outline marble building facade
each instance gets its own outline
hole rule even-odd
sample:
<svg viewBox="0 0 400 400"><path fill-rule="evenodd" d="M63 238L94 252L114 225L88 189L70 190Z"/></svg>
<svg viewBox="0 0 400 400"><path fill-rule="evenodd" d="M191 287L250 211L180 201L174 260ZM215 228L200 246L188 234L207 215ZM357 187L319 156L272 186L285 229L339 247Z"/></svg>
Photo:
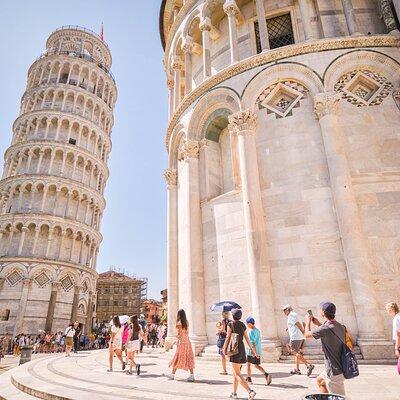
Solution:
<svg viewBox="0 0 400 400"><path fill-rule="evenodd" d="M11 145L5 152L3 176L0 182L0 309L1 313L0 332L36 334L40 328L49 331L64 330L68 322L77 320L90 330L93 320L96 301L96 259L101 241L100 226L103 211L105 207L104 190L109 174L107 162L111 147L110 137L113 124L113 110L117 95L116 83L110 71L112 60L108 46L97 34L81 27L67 26L55 30L47 40L45 53L36 60L28 70L27 85L21 101L20 114L14 123Z"/></svg>
<svg viewBox="0 0 400 400"><path fill-rule="evenodd" d="M338 319L346 325L356 339L365 359L383 359L393 357L390 339L390 322L383 308L387 301L400 301L400 138L398 128L400 121L400 45L397 2L364 0L164 0L161 5L160 28L169 97L169 118L166 139L169 163L166 173L168 200L168 299L169 344L173 339L175 315L178 308L187 309L191 335L197 353L216 342L215 327L218 317L208 309L214 301L234 300L243 306L245 315L253 315L261 328L266 359L277 359L286 338L285 319L280 307L289 302L300 314L311 308L316 313L319 302L331 299L338 307Z"/></svg>

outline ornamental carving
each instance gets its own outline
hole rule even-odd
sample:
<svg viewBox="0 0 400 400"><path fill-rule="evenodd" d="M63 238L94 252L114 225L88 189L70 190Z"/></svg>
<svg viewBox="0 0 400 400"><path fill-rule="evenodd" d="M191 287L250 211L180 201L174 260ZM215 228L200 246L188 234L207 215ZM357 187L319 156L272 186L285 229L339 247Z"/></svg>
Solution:
<svg viewBox="0 0 400 400"><path fill-rule="evenodd" d="M394 90L392 94L394 100L396 104L400 111L400 88L398 88Z"/></svg>
<svg viewBox="0 0 400 400"><path fill-rule="evenodd" d="M334 92L327 92L323 93L316 94L314 101L315 101L314 108L315 113L318 119L320 119L325 116L331 114L336 114L338 110L339 102L341 99L341 94Z"/></svg>
<svg viewBox="0 0 400 400"><path fill-rule="evenodd" d="M245 132L250 133L254 133L257 125L257 117L253 111L249 109L238 112L229 116L228 118L229 124L229 131L236 133L243 133Z"/></svg>
<svg viewBox="0 0 400 400"><path fill-rule="evenodd" d="M166 180L168 186L173 186L177 185L177 171L174 169L168 169L164 172L164 176Z"/></svg>
<svg viewBox="0 0 400 400"><path fill-rule="evenodd" d="M199 143L198 141L191 140L187 140L179 147L178 152L178 159L181 160L185 160L191 158L198 158L199 156L199 152L200 148Z"/></svg>
<svg viewBox="0 0 400 400"><path fill-rule="evenodd" d="M230 16L232 15L235 16L239 14L240 12L240 11L235 1L233 0L228 0L224 3L223 8L225 13Z"/></svg>
<svg viewBox="0 0 400 400"><path fill-rule="evenodd" d="M259 109L266 109L268 114L273 113L277 119L293 115L293 109L300 107L300 101L306 97L307 93L307 89L301 84L291 80L278 82L265 89L256 100L256 104Z"/></svg>
<svg viewBox="0 0 400 400"><path fill-rule="evenodd" d="M398 32L396 21L392 10L392 5L390 0L380 0L380 4L382 15L383 20L387 29L388 34L389 33L393 31L397 31Z"/></svg>
<svg viewBox="0 0 400 400"><path fill-rule="evenodd" d="M390 93L394 86L386 78L375 72L368 70L355 70L342 76L335 85L335 91L343 93L343 97L350 103L358 107L380 105L383 101Z"/></svg>

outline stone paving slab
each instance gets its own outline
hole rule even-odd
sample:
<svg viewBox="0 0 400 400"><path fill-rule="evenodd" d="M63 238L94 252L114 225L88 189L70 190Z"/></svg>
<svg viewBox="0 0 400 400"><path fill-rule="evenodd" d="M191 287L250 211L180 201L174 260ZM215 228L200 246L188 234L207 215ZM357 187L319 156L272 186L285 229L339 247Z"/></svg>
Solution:
<svg viewBox="0 0 400 400"><path fill-rule="evenodd" d="M138 377L124 374L116 358L113 373L106 372L108 365L108 350L100 350L80 353L69 358L58 355L41 358L7 372L0 376L0 399L13 400L25 400L25 397L14 397L15 391L10 396L9 391L16 386L23 392L47 400L91 400L140 399L169 400L226 399L231 392L231 384L232 376L219 376L219 363L196 358L195 383L184 382L188 373L178 372L176 381L169 381L161 374L168 371L168 363L173 353L166 354L158 350L150 349L137 357L142 366L142 375ZM304 395L317 392L316 377L323 367L318 365L312 377L290 375L291 365L281 364L267 364L266 368L272 374L273 382L267 387L263 378L260 374L255 375L253 387L257 394L256 399L271 400L300 400ZM350 400L400 400L400 378L394 366L362 365L360 378L345 382ZM246 399L246 393L239 389L239 398Z"/></svg>

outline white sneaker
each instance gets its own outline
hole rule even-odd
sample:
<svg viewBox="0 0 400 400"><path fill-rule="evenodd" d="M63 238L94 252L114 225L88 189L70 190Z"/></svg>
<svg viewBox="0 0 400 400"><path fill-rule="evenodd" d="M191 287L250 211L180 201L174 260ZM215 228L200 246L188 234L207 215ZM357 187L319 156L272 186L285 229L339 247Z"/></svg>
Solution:
<svg viewBox="0 0 400 400"><path fill-rule="evenodd" d="M195 380L194 375L192 374L190 374L186 380L188 382L194 382Z"/></svg>
<svg viewBox="0 0 400 400"><path fill-rule="evenodd" d="M174 380L174 374L164 373L164 375L167 379L172 380Z"/></svg>
<svg viewBox="0 0 400 400"><path fill-rule="evenodd" d="M229 397L229 398L234 399L238 399L238 398L237 394L232 393Z"/></svg>
<svg viewBox="0 0 400 400"><path fill-rule="evenodd" d="M249 400L253 400L255 398L256 394L257 393L253 390L252 389L249 393L248 398Z"/></svg>

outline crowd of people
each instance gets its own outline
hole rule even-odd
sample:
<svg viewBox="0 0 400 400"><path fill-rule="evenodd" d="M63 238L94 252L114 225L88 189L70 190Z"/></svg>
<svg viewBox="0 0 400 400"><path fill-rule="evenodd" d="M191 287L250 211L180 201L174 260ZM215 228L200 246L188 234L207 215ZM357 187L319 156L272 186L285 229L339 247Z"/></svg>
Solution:
<svg viewBox="0 0 400 400"><path fill-rule="evenodd" d="M41 332L35 336L27 336L22 333L13 338L9 335L0 338L0 356L7 354L18 355L22 346L32 344L35 352L58 352L65 351L67 356L82 349L109 348L109 372L113 371L114 355L119 360L122 369L129 375L141 373L140 366L135 357L137 353L142 352L144 346L155 348L164 346L167 328L156 316L150 324L142 316L115 316L109 324L100 324L89 336L82 334L79 322L71 323L64 332ZM301 375L300 365L305 364L307 376L311 376L315 366L304 357L303 350L306 339L321 341L325 363L324 371L317 377L317 384L321 393L332 393L345 396L345 367L343 363L343 352L353 349L352 339L346 327L336 320L336 306L330 302L320 303L320 320L309 310L303 319L289 304L283 307L282 311L287 318L287 330L290 340L287 346L287 351L295 356L295 366L290 374ZM233 377L231 398L236 400L239 386L246 390L250 400L255 398L256 393L252 387L252 367L263 373L267 385L271 385L272 377L261 364L262 356L262 334L256 326L256 320L250 316L242 323L242 310L238 308L222 312L221 320L216 324L217 346L221 357L222 375L228 375L227 360L231 363ZM172 371L163 375L173 381L178 370L189 371L187 382L194 382L195 359L189 336L189 325L185 312L182 308L177 314L176 326L177 332L176 351L169 365ZM400 308L395 302L386 304L386 311L393 319L393 332L394 350L396 357L400 360ZM246 371L241 370L246 364Z"/></svg>

